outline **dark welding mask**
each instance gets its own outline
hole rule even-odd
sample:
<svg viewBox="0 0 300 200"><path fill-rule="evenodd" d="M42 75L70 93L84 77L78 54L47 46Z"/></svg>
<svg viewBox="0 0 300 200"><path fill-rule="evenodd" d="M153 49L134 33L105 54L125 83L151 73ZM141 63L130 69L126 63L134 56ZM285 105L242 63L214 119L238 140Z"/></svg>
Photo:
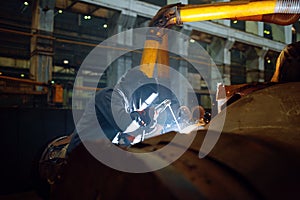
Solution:
<svg viewBox="0 0 300 200"><path fill-rule="evenodd" d="M151 83L149 84L143 85L134 91L130 99L129 106L130 104L130 114L133 120L135 120L142 126L146 126L150 123L152 118L154 114L154 111L149 107L154 104L155 100L157 100L159 95L158 91L158 87L156 83Z"/></svg>

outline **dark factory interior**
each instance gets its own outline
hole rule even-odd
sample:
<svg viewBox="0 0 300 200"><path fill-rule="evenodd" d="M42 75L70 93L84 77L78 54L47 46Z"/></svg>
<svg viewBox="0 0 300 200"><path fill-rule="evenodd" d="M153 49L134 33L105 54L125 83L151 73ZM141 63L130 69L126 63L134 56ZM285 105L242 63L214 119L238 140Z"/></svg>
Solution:
<svg viewBox="0 0 300 200"><path fill-rule="evenodd" d="M291 199L299 199L300 177L300 64L300 2L290 0L82 0L12 0L0 2L0 144L2 156L0 200L83 199Z"/></svg>

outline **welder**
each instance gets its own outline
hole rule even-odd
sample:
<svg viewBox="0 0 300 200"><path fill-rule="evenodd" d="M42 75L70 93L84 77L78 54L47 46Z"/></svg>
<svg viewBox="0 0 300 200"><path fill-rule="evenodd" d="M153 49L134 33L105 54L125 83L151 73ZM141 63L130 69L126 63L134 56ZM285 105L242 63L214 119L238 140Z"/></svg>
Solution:
<svg viewBox="0 0 300 200"><path fill-rule="evenodd" d="M160 134L163 130L163 126L167 123L171 124L174 120L168 113L162 114L161 110L154 109L160 104L167 99L170 103L164 106L170 106L170 109L177 110L179 106L178 101L173 93L166 87L157 83L156 79L147 77L143 72L137 69L132 69L126 73L115 87L103 89L96 93L87 105L85 110L81 118L77 124L68 148L68 152L72 151L76 146L80 144L82 140L94 141L103 138L102 136L106 136L112 142L120 145L129 146L135 143L142 141L146 136ZM99 133L99 125L104 134ZM95 118L95 112L97 121ZM163 121L160 123L157 121Z"/></svg>

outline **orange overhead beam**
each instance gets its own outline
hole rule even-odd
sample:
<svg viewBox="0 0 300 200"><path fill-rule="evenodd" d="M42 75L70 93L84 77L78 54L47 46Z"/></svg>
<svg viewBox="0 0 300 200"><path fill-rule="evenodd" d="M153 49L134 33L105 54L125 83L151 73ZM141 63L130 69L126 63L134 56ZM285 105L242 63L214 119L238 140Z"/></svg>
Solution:
<svg viewBox="0 0 300 200"><path fill-rule="evenodd" d="M157 59L158 55L160 42L156 40L146 40L144 45L144 49L143 52L140 66L140 70L144 72L148 77L153 77L153 74Z"/></svg>
<svg viewBox="0 0 300 200"><path fill-rule="evenodd" d="M157 64L158 77L163 78L169 78L170 76L169 60L168 43L168 35L166 34L162 37L162 41L160 44L158 52L158 56L157 60L158 66Z"/></svg>

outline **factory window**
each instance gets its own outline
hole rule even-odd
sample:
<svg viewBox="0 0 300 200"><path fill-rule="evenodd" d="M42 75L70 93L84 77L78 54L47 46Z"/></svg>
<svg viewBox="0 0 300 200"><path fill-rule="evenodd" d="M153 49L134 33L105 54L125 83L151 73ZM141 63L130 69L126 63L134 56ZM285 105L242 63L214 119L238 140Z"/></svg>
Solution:
<svg viewBox="0 0 300 200"><path fill-rule="evenodd" d="M237 84L242 84L246 83L246 70L244 65L240 65L235 64L231 65L231 83L232 85Z"/></svg>
<svg viewBox="0 0 300 200"><path fill-rule="evenodd" d="M245 21L233 20L231 20L231 27L242 31L245 31Z"/></svg>
<svg viewBox="0 0 300 200"><path fill-rule="evenodd" d="M246 67L245 69L246 63L246 59L244 53L241 51L236 49L232 49L231 52L231 59L232 63L231 68L231 84L239 84L246 83Z"/></svg>
<svg viewBox="0 0 300 200"><path fill-rule="evenodd" d="M269 39L273 40L272 28L273 27L269 24L264 23L264 37Z"/></svg>
<svg viewBox="0 0 300 200"><path fill-rule="evenodd" d="M68 12L66 11L61 14L55 16L54 21L54 30L64 30L69 32L72 31L77 32L79 28L78 25L78 18L76 13Z"/></svg>

